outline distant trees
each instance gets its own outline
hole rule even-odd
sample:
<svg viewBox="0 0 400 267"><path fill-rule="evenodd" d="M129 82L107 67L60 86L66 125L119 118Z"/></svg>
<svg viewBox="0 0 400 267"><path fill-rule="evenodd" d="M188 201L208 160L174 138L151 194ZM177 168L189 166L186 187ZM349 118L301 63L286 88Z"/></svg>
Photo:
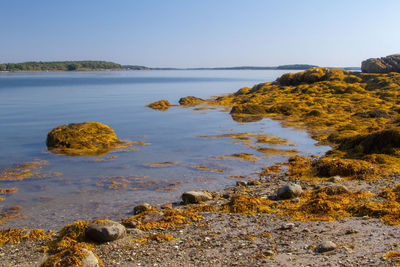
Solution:
<svg viewBox="0 0 400 267"><path fill-rule="evenodd" d="M122 67L121 65L116 63L103 61L60 61L58 62L34 62L14 63L10 63L0 64L0 71L63 71L86 70L102 70L117 69L121 69Z"/></svg>

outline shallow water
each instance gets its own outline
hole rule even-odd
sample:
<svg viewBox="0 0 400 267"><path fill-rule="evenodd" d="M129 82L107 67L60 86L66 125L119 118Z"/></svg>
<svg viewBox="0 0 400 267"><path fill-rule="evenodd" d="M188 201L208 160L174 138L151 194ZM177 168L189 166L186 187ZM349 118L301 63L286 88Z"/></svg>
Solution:
<svg viewBox="0 0 400 267"><path fill-rule="evenodd" d="M319 146L305 132L283 127L278 122L268 119L250 123L239 123L232 120L229 114L218 109L197 111L192 108L174 107L165 112L156 111L145 107L148 103L165 98L176 105L180 97L191 95L206 98L236 91L242 87L273 80L285 72L267 70L263 71L122 71L100 72L14 73L0 73L0 169L37 159L49 161L40 170L47 178L33 178L20 181L0 181L0 188L17 187L19 191L0 203L1 209L15 205L21 205L23 218L10 220L0 226L56 228L78 219L110 218L115 219L130 215L135 204L145 202L156 204L178 201L180 193L189 189L217 190L234 184L236 180L228 177L255 173L263 167L284 160L282 155L266 156L255 162L235 160L219 160L214 157L244 152L262 156L258 152L241 144L232 144L233 139L225 138L210 139L198 137L203 136L245 132L271 134L287 139L297 146L262 146L299 150L303 154L322 155L329 147ZM101 157L74 157L47 153L45 142L47 132L58 125L84 121L99 121L112 127L120 139L152 143L146 146L137 146L135 151L113 152ZM169 167L148 167L153 162L177 162ZM221 168L222 172L194 169L193 165L207 166L213 170ZM109 186L120 187L118 183L110 181L123 182L125 188L110 189ZM55 172L63 174L53 176Z"/></svg>

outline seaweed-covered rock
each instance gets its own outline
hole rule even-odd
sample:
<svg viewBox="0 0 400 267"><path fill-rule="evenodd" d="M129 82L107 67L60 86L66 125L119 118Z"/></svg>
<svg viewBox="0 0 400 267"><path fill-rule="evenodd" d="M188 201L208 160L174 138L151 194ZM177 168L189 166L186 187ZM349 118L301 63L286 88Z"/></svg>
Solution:
<svg viewBox="0 0 400 267"><path fill-rule="evenodd" d="M191 106L199 104L205 102L205 100L203 99L192 96L188 96L180 99L179 102L180 105Z"/></svg>
<svg viewBox="0 0 400 267"><path fill-rule="evenodd" d="M278 189L277 194L278 199L288 199L300 196L301 195L303 191L301 186L297 184L290 183Z"/></svg>
<svg viewBox="0 0 400 267"><path fill-rule="evenodd" d="M134 207L134 214L136 215L146 211L150 211L150 210L154 209L153 206L147 203L143 203L141 204L140 204Z"/></svg>
<svg viewBox="0 0 400 267"><path fill-rule="evenodd" d="M385 73L396 72L400 72L400 55L390 55L390 56L379 58L371 58L367 60L363 61L361 66L362 72L369 73Z"/></svg>
<svg viewBox="0 0 400 267"><path fill-rule="evenodd" d="M188 191L182 194L182 199L185 204L196 203L200 203L212 199L212 197L210 193L203 191Z"/></svg>
<svg viewBox="0 0 400 267"><path fill-rule="evenodd" d="M105 266L99 260L93 252L85 248L76 246L62 250L55 254L48 256L40 266L41 267L66 266L79 266L92 267L96 267Z"/></svg>
<svg viewBox="0 0 400 267"><path fill-rule="evenodd" d="M400 127L397 127L389 129L367 135L353 137L345 139L341 142L339 149L351 151L357 153L370 154L374 153L381 154L395 154L396 150L400 148Z"/></svg>
<svg viewBox="0 0 400 267"><path fill-rule="evenodd" d="M109 220L98 220L100 221L95 221L90 224L86 230L86 237L91 240L98 242L104 242L113 241L121 238L125 235L126 231L125 227L119 223Z"/></svg>
<svg viewBox="0 0 400 267"><path fill-rule="evenodd" d="M155 102L154 102L147 105L147 107L151 108L155 110L165 111L171 107L172 106L174 106L167 100L160 100Z"/></svg>
<svg viewBox="0 0 400 267"><path fill-rule="evenodd" d="M66 125L62 125L55 128L50 131L47 136L46 144L50 152L59 153L69 155L99 155L104 154L123 144L123 142L118 139L113 129L107 125L97 122L85 122L83 123L73 123Z"/></svg>

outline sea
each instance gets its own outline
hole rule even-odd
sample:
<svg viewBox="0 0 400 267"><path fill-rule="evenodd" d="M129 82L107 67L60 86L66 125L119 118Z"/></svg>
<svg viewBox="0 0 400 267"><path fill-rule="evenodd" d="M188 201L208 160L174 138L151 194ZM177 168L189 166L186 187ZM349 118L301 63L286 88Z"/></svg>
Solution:
<svg viewBox="0 0 400 267"><path fill-rule="evenodd" d="M0 202L0 228L17 227L55 229L79 219L88 220L103 218L118 220L132 215L134 206L144 202L156 205L179 202L181 193L188 190L207 190L214 191L235 185L236 181L251 178L257 179L262 168L287 160L288 155L260 153L250 146L231 138L205 138L212 136L240 133L266 134L289 140L290 145L273 145L263 144L262 147L298 150L300 155L323 155L330 147L320 146L303 130L282 126L280 122L266 118L253 122L239 122L232 119L228 110L220 107L182 107L177 104L181 97L190 96L209 98L234 92L243 87L250 87L259 83L272 81L288 71L274 70L168 70L152 71L115 71L0 73L0 172L3 178L0 182L0 188L18 188L13 194L1 195L6 199ZM50 153L46 146L46 134L56 126L87 121L96 121L111 126L121 140L140 142L129 149L113 151L106 155L94 157L80 156L70 156ZM177 105L165 111L152 110L145 105L163 98ZM261 159L256 161L247 161L234 158L220 158L237 153L250 153ZM5 178L7 172L21 172L22 179L10 180Z"/></svg>

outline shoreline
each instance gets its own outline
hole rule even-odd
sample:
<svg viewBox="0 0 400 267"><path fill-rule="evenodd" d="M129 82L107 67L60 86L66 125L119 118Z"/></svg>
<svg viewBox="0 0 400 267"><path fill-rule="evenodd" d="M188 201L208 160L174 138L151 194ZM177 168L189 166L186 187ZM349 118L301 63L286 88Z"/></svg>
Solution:
<svg viewBox="0 0 400 267"><path fill-rule="evenodd" d="M289 169L283 172L270 167L253 183L238 182L236 186L212 193L212 199L199 204L177 205L148 210L143 213L121 220L127 228L128 235L118 240L101 244L95 244L93 250L107 266L122 265L158 265L195 266L207 264L221 265L282 266L302 265L315 266L325 265L332 266L366 265L387 266L395 266L400 260L398 237L400 233L396 211L399 205L396 196L400 183L400 174L380 163L373 165L362 158L346 158L335 145L330 153L318 158L293 157L286 163ZM0 252L7 256L7 263L12 265L27 264L8 254L19 253L26 253L38 263L45 254L34 254L33 250L46 243L42 241L29 241L33 246L30 250L24 248L24 243L17 245L7 244L0 248ZM261 107L244 105L235 108L234 101L254 92L249 88L243 88L236 93L212 100L221 106L234 106L232 111L248 112L253 111L259 112ZM321 142L329 141L324 127L322 132L319 124L312 125L320 114L313 112L311 118L307 116L302 125ZM300 194L286 199L279 199L279 189L293 182L303 190ZM390 118L368 118L368 126L376 121L390 123ZM299 122L300 118L281 115L289 123ZM358 118L348 114L356 123L365 122L364 117ZM180 215L169 220L168 214ZM276 86L273 82L263 86ZM83 241L77 239L78 245ZM256 84L255 89L261 89Z"/></svg>

